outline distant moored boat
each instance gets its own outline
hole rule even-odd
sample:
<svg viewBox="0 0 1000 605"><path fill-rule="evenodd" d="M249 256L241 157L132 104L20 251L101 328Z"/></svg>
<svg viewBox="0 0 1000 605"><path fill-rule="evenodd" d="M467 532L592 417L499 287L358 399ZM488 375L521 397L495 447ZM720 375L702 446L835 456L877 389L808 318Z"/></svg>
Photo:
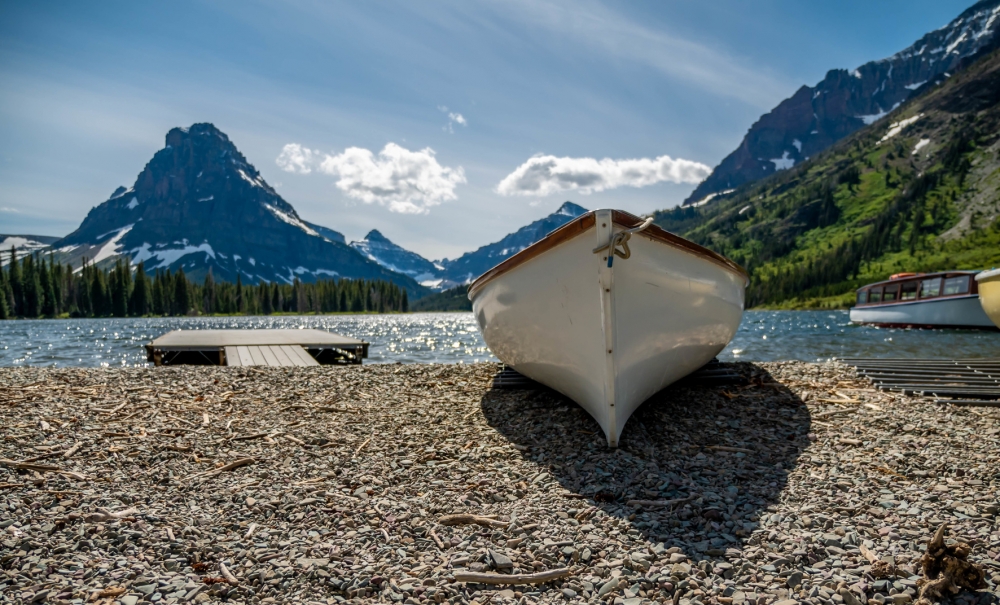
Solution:
<svg viewBox="0 0 1000 605"><path fill-rule="evenodd" d="M857 290L856 305L850 309L850 321L855 323L885 327L920 328L959 328L990 329L995 327L980 305L977 283L974 279L977 271L950 271L926 274L904 273L894 275L888 280L867 285Z"/></svg>
<svg viewBox="0 0 1000 605"><path fill-rule="evenodd" d="M584 214L483 274L470 285L469 296L486 344L498 358L522 374L564 394L585 408L601 426L611 447L617 446L625 423L636 408L653 394L703 366L722 350L734 336L743 314L747 274L734 262L624 211L598 210Z"/></svg>

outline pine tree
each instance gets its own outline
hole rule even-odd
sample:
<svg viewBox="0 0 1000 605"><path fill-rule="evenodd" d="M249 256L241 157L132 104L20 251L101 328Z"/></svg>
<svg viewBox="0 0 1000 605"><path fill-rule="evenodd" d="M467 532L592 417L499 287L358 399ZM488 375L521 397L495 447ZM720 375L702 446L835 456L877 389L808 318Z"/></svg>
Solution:
<svg viewBox="0 0 1000 605"><path fill-rule="evenodd" d="M39 261L39 278L41 294L41 314L46 317L55 317L57 313L57 307L50 269L43 257Z"/></svg>
<svg viewBox="0 0 1000 605"><path fill-rule="evenodd" d="M34 256L29 254L23 258L22 273L24 296L22 316L30 318L38 318L41 314L41 285L37 269L35 265L35 260Z"/></svg>
<svg viewBox="0 0 1000 605"><path fill-rule="evenodd" d="M183 268L179 268L174 280L174 315L187 315L192 309L191 294L188 281L184 273Z"/></svg>
<svg viewBox="0 0 1000 605"><path fill-rule="evenodd" d="M136 268L135 279L130 302L130 311L133 316L145 316L150 312L151 298L151 292L150 281L144 267L144 262L140 261Z"/></svg>
<svg viewBox="0 0 1000 605"><path fill-rule="evenodd" d="M11 260L9 266L9 281L12 291L12 316L24 316L23 309L23 281L19 263L17 261L17 250L15 245L11 249Z"/></svg>

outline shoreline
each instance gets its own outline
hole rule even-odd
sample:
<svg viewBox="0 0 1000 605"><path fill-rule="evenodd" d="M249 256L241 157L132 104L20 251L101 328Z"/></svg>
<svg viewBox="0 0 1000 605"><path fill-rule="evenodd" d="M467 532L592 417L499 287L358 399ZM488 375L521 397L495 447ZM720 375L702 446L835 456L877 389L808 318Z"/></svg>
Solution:
<svg viewBox="0 0 1000 605"><path fill-rule="evenodd" d="M0 522L4 548L0 595L11 602L72 602L102 591L126 605L142 602L363 602L436 603L593 602L725 605L905 603L915 597L915 562L940 522L950 522L950 537L973 544L971 559L985 566L993 593L1000 581L1000 413L940 405L877 390L836 363L726 363L750 380L747 386L673 388L644 404L626 426L620 450L609 450L596 423L575 404L549 391L494 391L488 387L499 364L384 364L331 368L0 368L0 425L5 427L0 458L28 463L22 470L0 465ZM538 587L471 584L455 581L456 572L530 573L568 567L570 576ZM455 512L496 517L495 527L440 524L441 517ZM875 579L866 551L900 569L895 577Z"/></svg>

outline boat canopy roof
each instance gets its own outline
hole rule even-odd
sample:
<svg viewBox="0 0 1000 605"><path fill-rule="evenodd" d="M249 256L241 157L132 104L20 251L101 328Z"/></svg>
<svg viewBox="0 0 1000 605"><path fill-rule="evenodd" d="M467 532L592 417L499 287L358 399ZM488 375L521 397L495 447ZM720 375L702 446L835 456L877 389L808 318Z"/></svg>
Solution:
<svg viewBox="0 0 1000 605"><path fill-rule="evenodd" d="M903 281L920 280L938 277L965 275L974 275L980 272L977 270L954 270L952 271L946 271L927 273L910 273L898 274L887 280L871 283L860 287L855 291L858 291L882 285L899 283Z"/></svg>

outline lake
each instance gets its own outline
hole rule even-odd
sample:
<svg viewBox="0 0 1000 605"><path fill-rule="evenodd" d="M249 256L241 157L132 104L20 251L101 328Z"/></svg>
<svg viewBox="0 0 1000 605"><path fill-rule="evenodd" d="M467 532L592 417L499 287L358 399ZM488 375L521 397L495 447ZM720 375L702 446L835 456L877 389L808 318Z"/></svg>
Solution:
<svg viewBox="0 0 1000 605"><path fill-rule="evenodd" d="M354 315L92 319L0 321L0 366L65 366L98 367L147 365L143 344L168 331L178 329L265 328L319 328L370 341L369 363L470 363L495 359L485 346L472 313L425 313L400 315ZM849 325L847 311L747 311L734 341L718 356L722 361L826 360L838 357L864 356L881 357L1000 357L1000 333L979 331L886 329Z"/></svg>

